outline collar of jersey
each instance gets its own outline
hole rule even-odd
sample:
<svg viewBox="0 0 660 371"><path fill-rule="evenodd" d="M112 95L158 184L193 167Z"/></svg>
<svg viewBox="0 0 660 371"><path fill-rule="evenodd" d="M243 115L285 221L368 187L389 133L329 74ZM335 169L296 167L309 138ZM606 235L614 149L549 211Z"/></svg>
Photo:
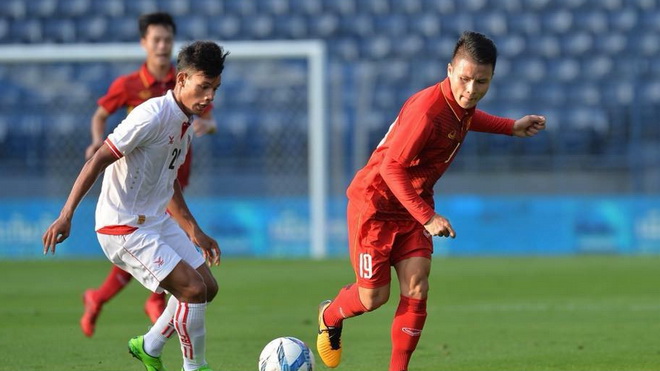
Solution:
<svg viewBox="0 0 660 371"><path fill-rule="evenodd" d="M140 69L140 73L142 80L146 87L150 87L158 81L150 72L147 67L146 62L142 64ZM171 66L170 69L165 77L161 82L167 83L175 80L176 72L174 66Z"/></svg>

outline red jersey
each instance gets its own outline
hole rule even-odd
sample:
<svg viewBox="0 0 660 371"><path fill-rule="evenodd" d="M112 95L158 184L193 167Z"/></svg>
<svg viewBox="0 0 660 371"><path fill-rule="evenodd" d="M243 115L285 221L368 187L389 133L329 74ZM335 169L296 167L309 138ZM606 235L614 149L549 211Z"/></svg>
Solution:
<svg viewBox="0 0 660 371"><path fill-rule="evenodd" d="M449 78L441 82L416 93L406 101L388 132L374 152L365 167L358 171L347 190L347 197L365 212L367 217L383 220L407 220L414 219L423 224L429 221L434 214L433 187L449 166L457 154L468 130L512 135L514 120L497 117L476 109L463 109L455 100L451 91Z"/></svg>
<svg viewBox="0 0 660 371"><path fill-rule="evenodd" d="M150 98L163 96L167 91L174 88L176 81L176 71L173 65L163 80L157 80L149 71L145 62L140 69L128 74L121 76L114 80L105 96L101 97L97 102L99 106L103 107L108 113L112 114L122 107L126 107L128 113L137 106ZM192 150L189 150L185 160L179 169L177 178L182 188L184 188L188 185L191 166L191 158Z"/></svg>

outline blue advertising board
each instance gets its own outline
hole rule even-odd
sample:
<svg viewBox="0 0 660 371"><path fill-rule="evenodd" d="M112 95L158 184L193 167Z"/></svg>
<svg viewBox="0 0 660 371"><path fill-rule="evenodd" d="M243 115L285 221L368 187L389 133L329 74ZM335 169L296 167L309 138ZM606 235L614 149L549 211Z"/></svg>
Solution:
<svg viewBox="0 0 660 371"><path fill-rule="evenodd" d="M435 254L455 256L605 254L660 254L660 197L550 196L491 196L459 195L436 199L436 209L450 220L457 233L457 239L435 238ZM225 256L285 257L308 257L310 248L309 205L306 198L265 199L251 198L242 199L200 198L190 197L187 202L203 229L218 240ZM42 254L41 237L46 228L57 216L64 200L60 199L0 199L0 259L34 258ZM63 258L103 258L93 227L95 201L87 198L81 203L74 217L71 236L57 250L56 256ZM338 198L330 201L328 209L328 256L347 256L345 216L346 199Z"/></svg>

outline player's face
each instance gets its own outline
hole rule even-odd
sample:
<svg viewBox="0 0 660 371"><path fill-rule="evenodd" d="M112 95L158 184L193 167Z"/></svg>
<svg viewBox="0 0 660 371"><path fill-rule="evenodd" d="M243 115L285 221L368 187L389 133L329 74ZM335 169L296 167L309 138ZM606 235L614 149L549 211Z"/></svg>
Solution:
<svg viewBox="0 0 660 371"><path fill-rule="evenodd" d="M485 96L489 88L493 75L493 68L491 64L485 65L479 64L469 59L460 57L450 63L447 70L451 85L451 89L455 100L462 108L467 109L475 107L478 102Z"/></svg>
<svg viewBox="0 0 660 371"><path fill-rule="evenodd" d="M202 72L196 72L191 74L184 72L180 72L177 76L177 83L181 85L180 94L180 101L187 111L188 114L201 115L214 99L217 90L221 83L221 76L213 78L205 76Z"/></svg>
<svg viewBox="0 0 660 371"><path fill-rule="evenodd" d="M149 25L144 37L141 40L141 44L147 54L147 61L155 64L162 65L170 64L174 40L174 36L172 28L170 26L158 25Z"/></svg>

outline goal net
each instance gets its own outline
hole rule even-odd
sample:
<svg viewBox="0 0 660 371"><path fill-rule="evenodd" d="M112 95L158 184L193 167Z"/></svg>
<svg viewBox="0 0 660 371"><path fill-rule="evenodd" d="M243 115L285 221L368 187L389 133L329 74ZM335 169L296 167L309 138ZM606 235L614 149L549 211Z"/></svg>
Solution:
<svg viewBox="0 0 660 371"><path fill-rule="evenodd" d="M217 42L230 52L215 101L213 113L219 128L215 134L196 138L193 142L193 167L190 185L186 193L194 213L230 253L249 255L324 257L326 253L326 197L327 171L325 106L325 47L321 41L304 41ZM65 197L84 161L84 150L90 141L89 124L98 98L104 94L114 78L137 69L144 59L144 50L136 43L112 43L108 44L36 45L0 45L0 80L6 88L0 100L0 171L11 176L0 177L2 187L16 197ZM126 114L121 110L110 117L107 135ZM173 47L175 55L185 43L179 42Z"/></svg>

